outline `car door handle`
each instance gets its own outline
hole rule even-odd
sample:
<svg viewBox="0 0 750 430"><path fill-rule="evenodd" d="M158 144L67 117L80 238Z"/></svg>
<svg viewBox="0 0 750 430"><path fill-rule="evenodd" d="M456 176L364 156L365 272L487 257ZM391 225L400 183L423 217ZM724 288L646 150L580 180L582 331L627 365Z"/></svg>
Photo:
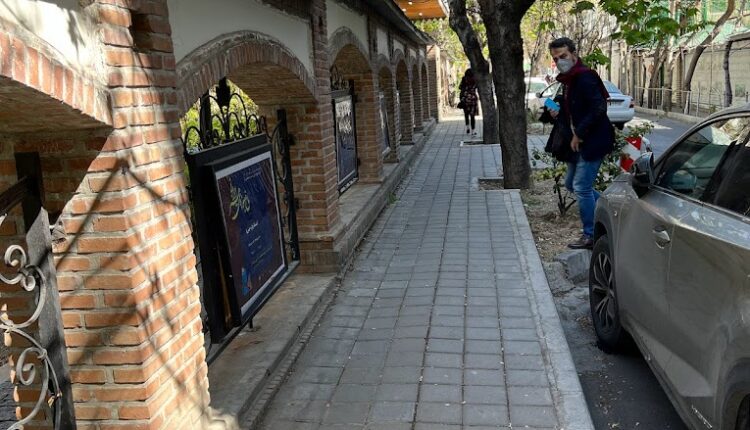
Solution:
<svg viewBox="0 0 750 430"><path fill-rule="evenodd" d="M660 247L664 247L670 243L671 241L670 235L668 233L665 228L661 227L657 227L652 231L655 241Z"/></svg>

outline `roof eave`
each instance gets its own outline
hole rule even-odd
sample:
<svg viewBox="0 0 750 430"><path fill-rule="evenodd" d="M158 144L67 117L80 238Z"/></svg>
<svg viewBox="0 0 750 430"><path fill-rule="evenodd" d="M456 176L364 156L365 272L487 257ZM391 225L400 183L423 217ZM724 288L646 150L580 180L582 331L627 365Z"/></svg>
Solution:
<svg viewBox="0 0 750 430"><path fill-rule="evenodd" d="M364 1L377 11L387 20L397 28L407 35L409 39L418 44L430 45L436 43L433 39L418 29L414 24L403 12L393 0L366 0Z"/></svg>

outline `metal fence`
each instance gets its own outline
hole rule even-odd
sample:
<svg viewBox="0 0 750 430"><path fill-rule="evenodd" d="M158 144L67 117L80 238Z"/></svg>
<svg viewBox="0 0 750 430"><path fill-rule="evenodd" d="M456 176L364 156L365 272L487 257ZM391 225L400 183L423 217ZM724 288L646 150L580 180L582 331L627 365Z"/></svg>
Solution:
<svg viewBox="0 0 750 430"><path fill-rule="evenodd" d="M732 94L732 103L726 107L726 92L712 89L708 90L699 88L692 91L675 90L662 87L657 88L635 87L633 98L635 105L641 107L681 113L696 116L706 116L727 107L744 105L750 102L750 93L746 92Z"/></svg>

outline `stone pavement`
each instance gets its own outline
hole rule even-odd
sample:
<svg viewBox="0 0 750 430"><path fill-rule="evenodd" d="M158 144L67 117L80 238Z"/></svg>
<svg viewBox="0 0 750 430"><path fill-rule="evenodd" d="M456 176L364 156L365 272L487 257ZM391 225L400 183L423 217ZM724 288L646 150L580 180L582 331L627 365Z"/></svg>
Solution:
<svg viewBox="0 0 750 430"><path fill-rule="evenodd" d="M397 202L386 209L372 228L334 300L268 410L261 428L266 430L329 429L411 429L420 430L512 428L585 430L593 428L519 197L516 191L480 191L472 188L472 178L498 176L499 147L459 147L463 123L449 120L437 126L415 167L400 189Z"/></svg>

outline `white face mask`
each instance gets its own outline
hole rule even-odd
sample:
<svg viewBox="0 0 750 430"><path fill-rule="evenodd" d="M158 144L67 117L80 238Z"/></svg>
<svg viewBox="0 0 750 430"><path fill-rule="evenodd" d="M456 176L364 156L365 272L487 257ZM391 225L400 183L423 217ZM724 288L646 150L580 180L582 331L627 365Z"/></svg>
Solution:
<svg viewBox="0 0 750 430"><path fill-rule="evenodd" d="M558 70L562 73L567 73L574 66L574 62L570 59L559 59L557 62L557 66Z"/></svg>

